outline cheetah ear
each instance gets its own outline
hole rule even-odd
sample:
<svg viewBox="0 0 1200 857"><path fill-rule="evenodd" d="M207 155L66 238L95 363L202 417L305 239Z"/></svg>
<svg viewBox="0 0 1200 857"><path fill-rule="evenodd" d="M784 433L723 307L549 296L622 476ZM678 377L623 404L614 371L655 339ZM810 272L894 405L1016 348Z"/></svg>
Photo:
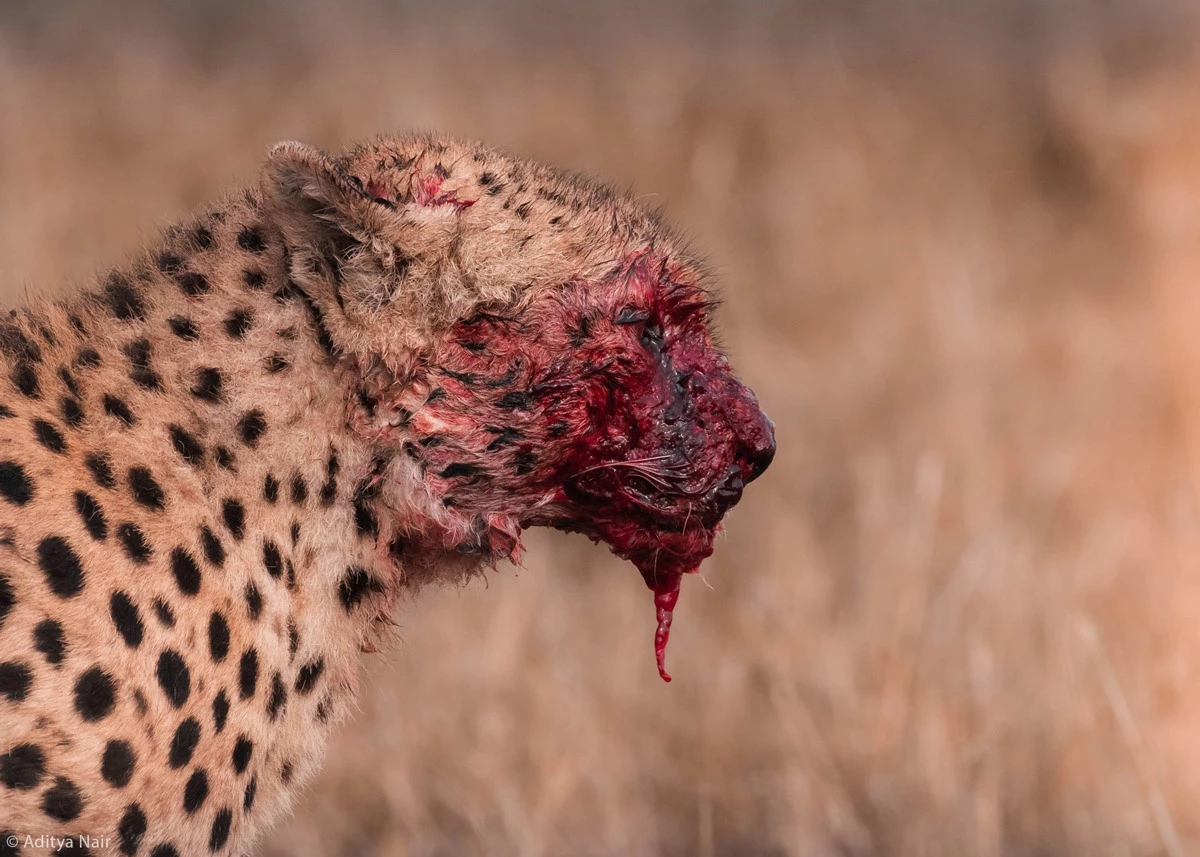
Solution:
<svg viewBox="0 0 1200 857"><path fill-rule="evenodd" d="M346 170L342 164L319 149L297 142L282 142L270 149L262 180L266 208L292 250L292 276L314 299L333 298L339 312L351 318L369 313L380 305L376 295L392 293L403 273L395 247L389 237L395 232L398 213L392 203L372 198L363 187L361 180Z"/></svg>
<svg viewBox="0 0 1200 857"><path fill-rule="evenodd" d="M385 227L382 218L386 208L368 196L359 179L349 173L331 157L319 149L297 142L281 142L271 148L264 171L263 188L267 203L293 245L321 244L331 240L337 244L344 244L346 239L336 233L342 233L360 243L368 241Z"/></svg>

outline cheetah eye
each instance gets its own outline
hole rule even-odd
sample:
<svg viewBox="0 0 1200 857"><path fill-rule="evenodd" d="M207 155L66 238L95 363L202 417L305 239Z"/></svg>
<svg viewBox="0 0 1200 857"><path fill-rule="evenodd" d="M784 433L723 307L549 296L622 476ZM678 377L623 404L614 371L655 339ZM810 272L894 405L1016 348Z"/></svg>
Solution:
<svg viewBox="0 0 1200 857"><path fill-rule="evenodd" d="M647 323L643 328L640 339L643 345L649 349L656 351L661 349L663 342L663 333L662 329L659 325Z"/></svg>

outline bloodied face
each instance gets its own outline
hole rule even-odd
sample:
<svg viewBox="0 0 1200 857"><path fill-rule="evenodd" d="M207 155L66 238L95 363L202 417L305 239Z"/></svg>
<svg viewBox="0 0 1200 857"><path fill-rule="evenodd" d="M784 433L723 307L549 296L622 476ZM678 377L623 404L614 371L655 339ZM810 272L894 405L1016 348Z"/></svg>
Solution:
<svg viewBox="0 0 1200 857"><path fill-rule="evenodd" d="M493 523L486 550L506 553L505 528L494 523L513 515L520 527L540 525L586 534L634 563L655 595L658 618L656 649L661 674L671 617L683 577L709 556L723 516L740 498L744 486L765 471L775 452L774 430L751 391L735 378L725 357L714 347L708 325L711 302L685 269L644 251L626 258L595 281L567 283L510 312L480 313L456 324L436 353L425 402L413 420L422 435L420 454L448 500L458 508L485 511L482 520Z"/></svg>

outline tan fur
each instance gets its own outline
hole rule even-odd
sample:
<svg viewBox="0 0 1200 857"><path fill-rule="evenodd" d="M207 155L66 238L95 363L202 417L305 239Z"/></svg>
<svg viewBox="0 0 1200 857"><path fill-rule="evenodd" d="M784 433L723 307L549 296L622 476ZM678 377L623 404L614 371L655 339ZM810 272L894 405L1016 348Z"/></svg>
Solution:
<svg viewBox="0 0 1200 857"><path fill-rule="evenodd" d="M452 324L482 309L518 308L552 287L588 280L626 255L646 251L695 269L655 217L603 188L472 144L427 137L377 140L336 159L294 142L272 149L260 189L242 192L165 235L162 244L72 299L19 309L0 328L6 418L0 420L0 467L7 467L0 498L0 604L12 603L0 617L0 833L102 836L109 844L90 853L207 855L222 811L229 810L229 834L217 853L248 853L262 833L286 813L297 790L320 766L329 728L354 706L360 648L371 648L403 584L470 575L489 559L454 550L475 523L442 501L413 460L400 454L379 462L382 442L398 448L406 428L358 406L354 391L381 378L415 411L430 388L419 377L422 356ZM78 592L56 595L39 549L50 536L66 541L83 571ZM95 666L112 678L113 706L90 722L81 716L76 683ZM178 652L189 670L188 695L177 708L156 675L164 650ZM127 741L136 760L129 783L116 786L101 774L107 746ZM432 521L437 533L406 554L392 549L395 519ZM135 604L142 631L136 647L124 640L111 613L114 592ZM133 498L128 470L147 468L164 494L161 510ZM198 593L185 593L172 571L171 552L184 549L201 571ZM34 645L36 626L57 621L66 647L57 665ZM199 741L178 768L170 764L175 733L188 717L199 722ZM323 249L340 234L354 239L336 290ZM144 564L132 561L118 531L130 523L141 530L152 554ZM229 625L228 654L216 664L208 642L214 611ZM204 450L201 463L188 463L169 434L172 424L184 428ZM239 690L240 659L251 649L257 654L257 684L246 700ZM294 568L294 585L264 568L266 541ZM104 538L90 533L77 496L81 491L102 511ZM206 777L207 793L192 813L184 808L186 785L199 771ZM116 485L102 487L84 460L95 453L107 456ZM227 498L244 504L244 533L237 539L222 512ZM217 402L193 394L206 368L221 373ZM53 425L66 448L56 452L35 436L36 419ZM206 557L200 529L207 525L226 553L220 566ZM248 443L241 424L254 411L266 421L261 437ZM105 395L121 398L135 421L129 426L105 407ZM240 736L254 743L244 772L231 761ZM217 731L212 704L222 691L231 702L226 723ZM323 668L308 693L298 689L302 668L320 662ZM273 719L267 710L275 675L287 694ZM336 360L321 349L314 308L333 339ZM139 375L128 351L144 339L150 356ZM246 592L251 583L262 592L261 616L251 619ZM363 532L354 500L374 514L377 533ZM169 319L187 319L197 339L173 333ZM488 524L516 538L517 525L502 516ZM156 615L156 599L170 605L173 627ZM42 755L39 771L28 768L29 748ZM269 478L278 481L277 499L264 499ZM243 808L251 781L255 790L251 810ZM240 310L246 332L234 337Z"/></svg>

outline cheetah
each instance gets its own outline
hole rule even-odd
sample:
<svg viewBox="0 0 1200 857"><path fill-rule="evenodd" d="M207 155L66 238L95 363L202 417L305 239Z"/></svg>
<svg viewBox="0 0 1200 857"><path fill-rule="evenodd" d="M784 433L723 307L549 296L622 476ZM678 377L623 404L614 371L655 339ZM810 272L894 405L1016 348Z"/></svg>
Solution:
<svg viewBox="0 0 1200 857"><path fill-rule="evenodd" d="M522 530L541 525L584 534L635 564L655 597L659 672L682 577L710 555L723 516L775 454L774 428L713 341L709 325L714 303L701 265L657 215L599 184L459 140L414 135L378 139L335 156L296 142L272 148L257 183L164 233L157 245L63 300L33 302L0 318L0 323L0 605L0 855L56 853L170 857L249 853L319 767L330 730L348 717L358 691L360 655L386 642L396 599L435 582L463 581L502 560L520 561Z"/></svg>

